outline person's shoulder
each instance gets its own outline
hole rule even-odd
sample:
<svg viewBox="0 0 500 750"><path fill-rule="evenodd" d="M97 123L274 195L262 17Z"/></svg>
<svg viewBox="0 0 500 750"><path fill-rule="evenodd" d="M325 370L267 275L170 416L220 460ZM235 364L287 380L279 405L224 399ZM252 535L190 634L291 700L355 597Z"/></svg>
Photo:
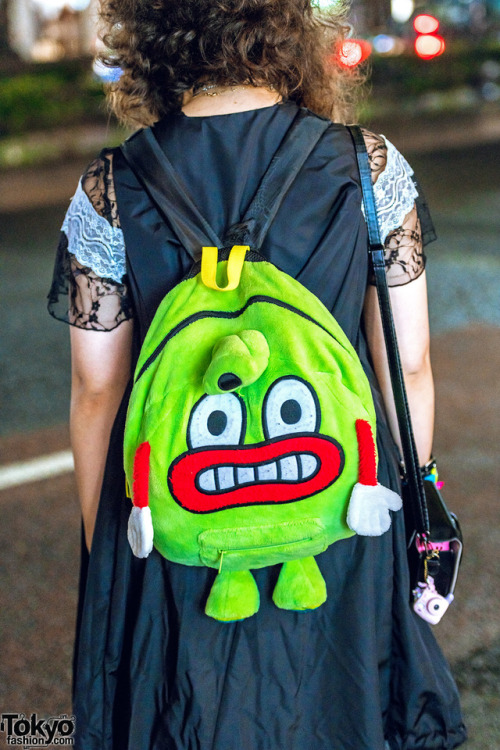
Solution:
<svg viewBox="0 0 500 750"><path fill-rule="evenodd" d="M372 176L372 180L375 184L381 173L385 171L387 165L388 149L386 140L383 136L363 127L361 129L367 150Z"/></svg>
<svg viewBox="0 0 500 750"><path fill-rule="evenodd" d="M114 153L117 149L109 147L110 148L103 148L97 156L92 159L85 169L81 177L82 183L87 179L91 179L93 177L98 177L102 179L112 168Z"/></svg>
<svg viewBox="0 0 500 750"><path fill-rule="evenodd" d="M387 165L389 148L391 145L384 136L376 133L363 126L359 126L364 139L367 151L370 166L372 174L372 180L374 184L379 177L385 170ZM334 138L340 137L341 142L345 144L351 142L351 136L349 133L349 128L343 123L333 121L329 121L329 126L328 130ZM309 114L320 119L325 119L314 113L308 110Z"/></svg>
<svg viewBox="0 0 500 750"><path fill-rule="evenodd" d="M90 162L82 175L80 183L83 191L89 200L96 213L105 218L113 226L119 226L116 208L116 199L113 176L113 160L116 148L104 148L96 158Z"/></svg>

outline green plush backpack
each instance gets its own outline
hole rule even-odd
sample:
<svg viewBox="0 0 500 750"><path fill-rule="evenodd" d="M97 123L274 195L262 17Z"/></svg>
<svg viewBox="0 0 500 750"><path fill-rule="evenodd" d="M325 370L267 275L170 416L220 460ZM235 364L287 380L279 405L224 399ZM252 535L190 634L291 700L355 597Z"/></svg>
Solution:
<svg viewBox="0 0 500 750"><path fill-rule="evenodd" d="M273 160L242 223L221 242L198 213L149 130L142 131L121 148L163 215L167 215L179 238L195 257L201 253L190 274L165 296L146 335L137 364L125 428L124 461L127 483L133 504L127 535L135 556L146 557L154 548L171 562L210 567L218 571L204 611L221 622L251 617L259 609L259 592L250 570L282 563L272 598L278 607L293 610L315 609L327 599L326 585L314 557L336 541L355 534L381 535L391 524L389 511L401 508L400 496L377 484L374 407L370 387L357 354L333 316L313 294L256 252L289 186L329 123L306 115L302 111ZM233 239L244 236L248 241L233 245Z"/></svg>

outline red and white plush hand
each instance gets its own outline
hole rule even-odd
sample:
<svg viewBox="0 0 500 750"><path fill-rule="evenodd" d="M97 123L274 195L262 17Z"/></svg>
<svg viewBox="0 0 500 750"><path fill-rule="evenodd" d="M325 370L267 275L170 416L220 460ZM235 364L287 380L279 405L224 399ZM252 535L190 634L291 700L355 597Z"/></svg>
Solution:
<svg viewBox="0 0 500 750"><path fill-rule="evenodd" d="M153 529L151 513L149 506L143 507L137 507L133 506L129 519L127 536L130 546L134 555L139 558L145 558L149 555L153 548Z"/></svg>
<svg viewBox="0 0 500 750"><path fill-rule="evenodd" d="M349 504L347 516L347 524L357 534L365 536L378 536L384 533L390 528L391 522L390 510L397 511L402 507L402 499L397 493L379 484L375 485L367 485L358 483L354 486Z"/></svg>

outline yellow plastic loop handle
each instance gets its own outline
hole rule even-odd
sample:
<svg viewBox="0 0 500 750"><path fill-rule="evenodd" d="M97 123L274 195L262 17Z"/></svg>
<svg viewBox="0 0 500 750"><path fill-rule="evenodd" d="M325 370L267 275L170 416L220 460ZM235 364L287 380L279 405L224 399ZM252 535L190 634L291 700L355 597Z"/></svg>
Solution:
<svg viewBox="0 0 500 750"><path fill-rule="evenodd" d="M212 289L220 291L231 291L237 288L239 284L246 253L250 248L247 246L234 245L230 252L227 264L227 283L225 287L220 287L217 282L218 247L202 247L201 272L201 279L204 285Z"/></svg>

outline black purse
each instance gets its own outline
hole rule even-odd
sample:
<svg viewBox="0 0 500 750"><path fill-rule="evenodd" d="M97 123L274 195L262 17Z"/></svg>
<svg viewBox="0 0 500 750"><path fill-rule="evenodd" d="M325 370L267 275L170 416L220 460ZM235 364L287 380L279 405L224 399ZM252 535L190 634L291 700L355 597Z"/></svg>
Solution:
<svg viewBox="0 0 500 750"><path fill-rule="evenodd" d="M411 496L407 482L403 480L403 505L405 509L405 521L407 532L407 542L411 589L416 589L420 582L424 582L428 575L432 576L436 590L442 597L449 597L454 591L463 549L463 538L458 518L447 507L440 491L434 481L423 478L423 484L429 523L429 535L427 551L418 532L419 522L411 511L412 507Z"/></svg>
<svg viewBox="0 0 500 750"><path fill-rule="evenodd" d="M402 485L403 504L406 528L411 598L414 610L424 619L436 625L452 600L463 550L463 539L458 519L448 509L436 483L428 475L431 466L420 469L409 411L386 276L384 250L381 240L368 157L363 136L359 127L350 125L349 129L355 145L360 174L366 220L369 238L369 253L376 285L402 446L405 470Z"/></svg>

